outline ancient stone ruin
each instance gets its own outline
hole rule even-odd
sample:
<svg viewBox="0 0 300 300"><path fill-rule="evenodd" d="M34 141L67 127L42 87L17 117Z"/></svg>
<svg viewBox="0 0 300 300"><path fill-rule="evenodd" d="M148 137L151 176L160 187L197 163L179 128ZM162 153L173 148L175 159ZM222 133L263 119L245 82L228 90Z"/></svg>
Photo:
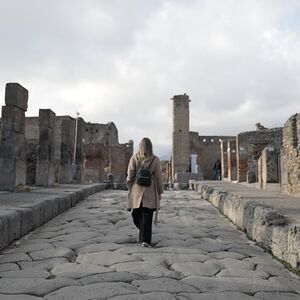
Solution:
<svg viewBox="0 0 300 300"><path fill-rule="evenodd" d="M179 184L179 188L188 187L188 181L201 179L208 180L213 180L213 167L214 163L218 158L221 162L222 168L222 180L252 183L261 188L275 191L279 191L295 195L300 195L299 173L300 167L299 152L300 146L298 142L300 129L300 119L299 114L292 116L286 123L283 128L267 128L259 123L256 124L256 130L239 133L237 136L201 136L196 132L191 132L189 128L189 106L190 100L188 95L177 95L172 98L173 102L173 129L171 170L165 182L174 182Z"/></svg>
<svg viewBox="0 0 300 300"><path fill-rule="evenodd" d="M133 153L133 143L130 139L128 143L120 144L118 140L118 131L114 123L102 124L85 122L81 117L74 118L67 116L58 116L49 109L39 109L39 117L25 117L28 99L28 91L18 83L7 83L5 94L5 104L2 108L2 117L0 121L0 190L15 190L20 186L30 185L51 186L56 184L109 181L116 184L124 182L126 176L127 166L130 158Z"/></svg>
<svg viewBox="0 0 300 300"><path fill-rule="evenodd" d="M26 184L26 143L24 131L25 129L25 112L27 111L28 91L23 87L17 83L9 83L6 85L5 96L5 106L2 106L2 119L1 126L0 149L0 189L14 190L16 186Z"/></svg>

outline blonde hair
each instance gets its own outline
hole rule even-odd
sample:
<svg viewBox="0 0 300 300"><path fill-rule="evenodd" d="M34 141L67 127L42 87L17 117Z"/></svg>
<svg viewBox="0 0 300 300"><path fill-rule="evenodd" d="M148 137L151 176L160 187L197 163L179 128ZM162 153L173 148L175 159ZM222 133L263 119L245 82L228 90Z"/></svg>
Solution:
<svg viewBox="0 0 300 300"><path fill-rule="evenodd" d="M139 145L139 149L137 153L138 159L139 160L141 161L152 156L153 156L153 148L152 143L150 139L146 137L144 137L141 141Z"/></svg>

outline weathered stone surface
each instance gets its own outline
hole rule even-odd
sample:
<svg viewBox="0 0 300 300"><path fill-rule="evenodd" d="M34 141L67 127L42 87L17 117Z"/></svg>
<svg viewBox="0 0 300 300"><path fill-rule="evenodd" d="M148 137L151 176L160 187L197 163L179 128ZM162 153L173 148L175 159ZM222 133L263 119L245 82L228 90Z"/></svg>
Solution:
<svg viewBox="0 0 300 300"><path fill-rule="evenodd" d="M236 268L234 266L231 268L227 268L223 270L217 274L217 277L226 277L245 278L258 278L267 279L271 276L267 273L262 271L256 271L246 269L242 269Z"/></svg>
<svg viewBox="0 0 300 300"><path fill-rule="evenodd" d="M267 300L296 300L300 299L300 294L291 293L279 292L258 292L260 293L256 293L255 296L256 297L260 299Z"/></svg>
<svg viewBox="0 0 300 300"><path fill-rule="evenodd" d="M192 275L185 278L180 281L187 284L198 288L202 292L214 292L235 291L239 291L248 294L252 294L256 293L260 291L284 292L288 292L292 291L292 289L283 284L270 282L269 280L251 278L253 279L249 280L249 278L232 278L220 277L216 278L196 276Z"/></svg>
<svg viewBox="0 0 300 300"><path fill-rule="evenodd" d="M17 107L25 112L26 110L27 112L28 102L28 90L26 89L18 83L8 83L6 84L5 95L5 104L8 106L13 106Z"/></svg>
<svg viewBox="0 0 300 300"><path fill-rule="evenodd" d="M54 248L52 244L48 243L38 243L34 244L22 244L17 248L13 249L13 252L16 253L21 253L19 252L27 253L40 250L44 250ZM5 253L5 251L1 252L4 253Z"/></svg>
<svg viewBox="0 0 300 300"><path fill-rule="evenodd" d="M33 260L41 260L50 258L54 258L63 257L68 259L71 260L75 257L75 253L71 250L67 248L59 248L57 249L53 249L36 251L30 252L30 256L31 256Z"/></svg>
<svg viewBox="0 0 300 300"><path fill-rule="evenodd" d="M19 268L17 264L13 263L3 263L5 264L0 264L0 272L11 271L15 271L19 270Z"/></svg>
<svg viewBox="0 0 300 300"><path fill-rule="evenodd" d="M40 269L45 269L50 270L54 268L56 266L66 263L67 263L70 261L66 258L49 258L51 259L46 259L28 262L19 262L20 267L23 269L33 269L31 268Z"/></svg>
<svg viewBox="0 0 300 300"><path fill-rule="evenodd" d="M109 272L107 273L106 273L91 275L84 277L78 280L81 283L85 285L94 283L109 282L123 282L130 283L134 280L144 279L139 275L134 273L126 272Z"/></svg>
<svg viewBox="0 0 300 300"><path fill-rule="evenodd" d="M46 278L51 274L45 270L39 269L28 269L30 268L23 270L12 271L0 272L0 277L3 278Z"/></svg>
<svg viewBox="0 0 300 300"><path fill-rule="evenodd" d="M75 278L73 279L79 278L90 275L101 273L109 272L111 271L107 268L97 265L85 263L81 264L71 263L67 263L65 264L59 265L53 268L51 272L53 275L57 275L70 278Z"/></svg>
<svg viewBox="0 0 300 300"><path fill-rule="evenodd" d="M205 262L205 263L210 264L215 264L216 266L220 266L224 268L244 269L247 270L253 270L255 266L253 263L247 261L243 261L229 258L226 258L222 259L218 259L220 260L214 259L210 259Z"/></svg>
<svg viewBox="0 0 300 300"><path fill-rule="evenodd" d="M288 225L289 222L299 222L299 205L293 200L285 196L272 193L226 182L218 183L209 182L208 184L199 183L197 188L203 198L209 201L231 220L235 224L240 228L245 231L250 238L262 244L267 249L271 250L274 256L288 263L295 269L299 268L300 231L297 224ZM241 253L250 256L257 256L261 250L257 249L253 252L253 248L248 250L237 247L230 247L229 250ZM290 220L285 216L288 215Z"/></svg>
<svg viewBox="0 0 300 300"><path fill-rule="evenodd" d="M138 274L143 276L156 277L165 277L176 278L180 277L176 273L172 271L167 269L167 267L156 262L157 261L145 262L136 261L134 262L121 263L113 265L109 268L118 272L122 271L124 272L126 271Z"/></svg>
<svg viewBox="0 0 300 300"><path fill-rule="evenodd" d="M13 136L13 133L24 134L25 126L25 115L23 111L16 107L3 106L2 109L3 135L3 139L4 137L6 142L8 137L9 138ZM12 132L7 132L10 131Z"/></svg>
<svg viewBox="0 0 300 300"><path fill-rule="evenodd" d="M113 296L131 294L135 293L139 293L139 291L129 284L120 282L121 283L110 282L112 283L100 283L94 284L78 287L79 286L66 287L56 291L46 296L45 295L45 299L50 300L55 300L70 299L79 300L102 299L106 299Z"/></svg>
<svg viewBox="0 0 300 300"><path fill-rule="evenodd" d="M54 131L55 117L55 113L48 109L39 109L39 144L37 161L36 172L36 185L49 186L55 185L54 184L55 179L54 168L55 159L54 154Z"/></svg>
<svg viewBox="0 0 300 300"><path fill-rule="evenodd" d="M137 280L132 282L133 285L139 290L143 292L148 292L157 291L174 293L185 292L197 292L199 291L195 288L191 286L180 281L175 280L170 278L156 278L158 279L142 280Z"/></svg>
<svg viewBox="0 0 300 300"><path fill-rule="evenodd" d="M116 264L126 262L138 261L138 259L133 256L128 255L109 251L104 251L102 252L94 253L82 254L78 255L76 261L80 263L92 263L98 265L106 266L110 266Z"/></svg>
<svg viewBox="0 0 300 300"><path fill-rule="evenodd" d="M175 296L169 293L163 292L154 292L152 293L148 293L137 295L126 295L118 296L110 298L110 300L176 300Z"/></svg>
<svg viewBox="0 0 300 300"><path fill-rule="evenodd" d="M244 254L239 253L231 251L220 251L218 252L213 252L208 254L207 256L210 258L220 259L227 258L238 259L242 259L246 257Z"/></svg>
<svg viewBox="0 0 300 300"><path fill-rule="evenodd" d="M44 298L32 296L21 294L23 295L6 295L0 294L0 299L3 300L43 300Z"/></svg>
<svg viewBox="0 0 300 300"><path fill-rule="evenodd" d="M144 248L138 243L102 243L100 239L106 236L119 239L123 236L136 238L138 232L132 222L131 215L124 213L128 192L106 191L94 195L43 226L6 250L3 256L14 255L34 254L35 261L16 261L23 271L11 270L17 266L13 263L3 263L3 274L13 275L22 274L23 278L5 278L13 281L22 279L27 283L15 284L18 288L15 293L29 294L33 296L43 295L45 299L99 299L104 298L129 299L166 298L182 300L193 299L228 299L259 300L254 295L259 292L275 292L281 295L296 294L299 289L299 279L292 275L279 263L249 240L205 201L200 199L198 192L165 192L160 213L161 224L153 227L153 241L157 242L168 239L168 232L175 244L180 245L182 241L189 241L189 246L180 246ZM72 264L75 254L72 250L70 258L68 254L69 249L52 248L58 244L77 245L78 261ZM45 277L48 272L48 279L34 278L36 286L43 288L43 292L34 290L29 277L38 274ZM230 249L214 252L216 245L223 245ZM51 258L62 250L63 257ZM59 285L60 280L70 280L64 282L61 289ZM97 230L86 223L99 226ZM7 286L5 281L0 282L0 286ZM202 245L207 245L206 250L201 249ZM236 247L240 252L231 250ZM210 276L198 276L204 273ZM125 217L130 222L123 222ZM10 290L15 290L11 283ZM5 294L1 289L0 294ZM49 250L47 244L51 245ZM14 295L12 291L9 295Z"/></svg>
<svg viewBox="0 0 300 300"><path fill-rule="evenodd" d="M14 254L9 254L0 256L0 264L4 263L8 263L24 261L32 261L32 260L27 254L23 253L12 253Z"/></svg>
<svg viewBox="0 0 300 300"><path fill-rule="evenodd" d="M76 281L69 279L64 278L52 279L25 278L14 278L13 280L10 278L2 278L0 281L0 294L29 294L37 296L42 296L47 294L62 287L70 285L71 286L80 285Z"/></svg>
<svg viewBox="0 0 300 300"><path fill-rule="evenodd" d="M80 248L78 252L79 255L91 253L106 251L113 251L122 247L122 245L113 243L103 243L99 244L94 244L85 246Z"/></svg>
<svg viewBox="0 0 300 300"><path fill-rule="evenodd" d="M186 262L184 263L176 263L172 264L171 268L176 272L182 273L185 276L193 275L208 276L212 276L216 274L223 268L212 263L206 263L208 264L197 262Z"/></svg>
<svg viewBox="0 0 300 300"><path fill-rule="evenodd" d="M64 120L62 121L61 130L61 146L60 153L61 153L60 157L59 174L58 172L59 179L59 183L70 183L72 180L72 156L73 152L72 150L73 146L73 142L74 136L71 136L70 134L73 124L72 125L72 120Z"/></svg>
<svg viewBox="0 0 300 300"><path fill-rule="evenodd" d="M258 298L254 297L244 294L240 292L228 292L216 293L218 292L206 293L207 292L199 294L198 292L197 294L191 293L184 293L180 294L180 295L185 297L190 300L254 300Z"/></svg>

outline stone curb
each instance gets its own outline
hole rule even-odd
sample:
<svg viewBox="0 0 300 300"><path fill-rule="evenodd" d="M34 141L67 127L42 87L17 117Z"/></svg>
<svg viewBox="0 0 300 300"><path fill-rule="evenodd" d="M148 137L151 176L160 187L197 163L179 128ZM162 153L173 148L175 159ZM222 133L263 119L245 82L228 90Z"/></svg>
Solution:
<svg viewBox="0 0 300 300"><path fill-rule="evenodd" d="M196 186L196 190L200 193L202 198L213 204L221 213L229 218L237 227L245 232L248 236L250 238L269 251L278 259L288 264L295 272L299 273L300 269L300 225L290 223L288 218L281 214L273 208L265 206L259 203L233 193L229 193L225 190L220 189L204 184L197 182Z"/></svg>
<svg viewBox="0 0 300 300"><path fill-rule="evenodd" d="M16 205L0 207L0 251L6 247L12 242L20 238L53 218L61 213L77 204L77 203L90 195L104 190L107 188L106 184L101 183L99 184L95 184L84 186L79 186L74 191L74 185L70 186L69 190L67 184L57 189L54 188L54 192L47 195L47 189L41 189L39 200L39 194L34 193L26 193L26 197L32 195L32 199L26 203L25 201L19 205L16 201ZM25 193L13 193L21 198Z"/></svg>

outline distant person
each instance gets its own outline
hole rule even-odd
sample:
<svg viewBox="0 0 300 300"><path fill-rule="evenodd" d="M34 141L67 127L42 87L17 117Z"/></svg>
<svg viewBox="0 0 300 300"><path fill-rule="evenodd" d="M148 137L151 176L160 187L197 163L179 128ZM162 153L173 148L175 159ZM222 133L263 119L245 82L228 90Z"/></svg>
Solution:
<svg viewBox="0 0 300 300"><path fill-rule="evenodd" d="M218 158L213 167L214 174L213 175L213 179L216 180L221 180L221 163L219 159Z"/></svg>
<svg viewBox="0 0 300 300"><path fill-rule="evenodd" d="M129 190L127 210L132 210L132 216L134 224L139 230L139 242L144 247L151 247L153 214L155 210L155 218L154 223L157 224L158 212L160 205L161 195L163 192L163 186L161 166L159 158L153 154L153 149L151 140L148 138L143 138L140 143L138 152L131 157L128 167L126 182L126 184ZM143 179L141 176L141 169L143 169L144 177L147 177L147 169L149 172L149 186L144 186Z"/></svg>

